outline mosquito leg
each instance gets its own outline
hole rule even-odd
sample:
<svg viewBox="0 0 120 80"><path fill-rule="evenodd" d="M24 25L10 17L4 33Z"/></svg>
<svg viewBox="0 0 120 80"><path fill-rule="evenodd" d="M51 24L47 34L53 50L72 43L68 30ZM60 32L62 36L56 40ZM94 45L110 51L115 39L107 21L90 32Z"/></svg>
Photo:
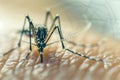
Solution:
<svg viewBox="0 0 120 80"><path fill-rule="evenodd" d="M93 57L89 56L79 53L73 51L69 49L66 49L64 45L64 43L62 43L62 48L72 53L82 57L86 58L90 60L100 61L103 62L103 60L97 57ZM62 36L61 33L59 26L55 26L51 33L49 37L51 37L51 36L56 29L58 29L59 37L60 35L60 40L61 42L65 41Z"/></svg>
<svg viewBox="0 0 120 80"><path fill-rule="evenodd" d="M25 59L27 59L27 58L30 54L32 50L32 43L31 36L29 36L29 41L30 39L29 43L30 45L29 50L30 50L28 54L26 55ZM32 30L31 27L32 26L30 21L29 28L29 34L31 35Z"/></svg>
<svg viewBox="0 0 120 80"><path fill-rule="evenodd" d="M0 57L4 57L6 55L10 53L16 49L18 48L18 46L14 48L13 48L6 52L2 54L0 54Z"/></svg>
<svg viewBox="0 0 120 80"><path fill-rule="evenodd" d="M61 29L60 17L58 16L56 16L53 21L52 25L48 33L48 35L45 42L47 43L53 33L57 28L58 30L58 34L59 32L60 39L62 46L62 48L72 53L82 57L86 58L90 60L100 61L103 62L103 60L97 57L88 56L80 53L75 52L69 49L66 49L64 45L63 41L67 41L65 40L64 40ZM58 24L60 25L54 27L56 20L58 20ZM70 42L68 42L68 43L76 44L75 45L77 44ZM79 45L85 47L85 45L81 44L83 45ZM95 46L97 45L92 45Z"/></svg>
<svg viewBox="0 0 120 80"><path fill-rule="evenodd" d="M54 30L55 29L58 29L58 34L59 34L62 46L63 50L65 47L63 41L64 38L63 38L61 30L59 26L55 26Z"/></svg>
<svg viewBox="0 0 120 80"><path fill-rule="evenodd" d="M45 25L47 26L48 17L50 16L52 22L53 20L53 18L51 13L50 10L47 10L46 12L46 16L44 24Z"/></svg>
<svg viewBox="0 0 120 80"><path fill-rule="evenodd" d="M97 61L104 62L103 59L102 59L98 57L88 56L81 53L75 52L69 49L66 48L64 49L72 53L85 58L91 60ZM65 41L74 45L83 47L87 47L87 45L81 44L77 44L73 42L69 41L68 41L64 39L63 41ZM98 45L95 44L90 47L97 47L99 45L97 44ZM101 41L100 40L100 42L101 42Z"/></svg>
<svg viewBox="0 0 120 80"><path fill-rule="evenodd" d="M91 60L97 61L104 62L103 59L96 57L89 56L76 52L73 51L69 49L64 49L72 53L85 58Z"/></svg>
<svg viewBox="0 0 120 80"><path fill-rule="evenodd" d="M30 39L29 43L30 45L29 50L30 50L28 54L26 55L25 60L27 59L30 54L32 50L32 43L31 36L29 36L29 41ZM29 34L31 35L32 30L31 27L32 26L30 22L29 27Z"/></svg>
<svg viewBox="0 0 120 80"><path fill-rule="evenodd" d="M48 33L48 35L45 41L45 43L47 43L53 33L57 28L58 30L58 31L60 38L63 50L65 47L63 41L64 38L63 37L61 29L60 17L58 15L56 16L55 17L53 21L52 25ZM58 26L55 26L54 28L55 23L58 19Z"/></svg>
<svg viewBox="0 0 120 80"><path fill-rule="evenodd" d="M21 34L19 39L18 46L19 48L21 45L21 43L24 32L25 29L26 19L28 20L30 27L29 25L29 30L34 29L32 28L34 28L34 26L29 17L30 16L26 16L24 22ZM31 35L31 32L30 33ZM30 28L31 28L31 29L30 29Z"/></svg>
<svg viewBox="0 0 120 80"><path fill-rule="evenodd" d="M23 34L23 33L25 26L26 20L27 18L29 22L30 20L28 16L26 16L24 22L22 30L18 44L18 46L9 50L10 51L5 52L2 56L4 56L8 54L16 49L21 46L21 42Z"/></svg>
<svg viewBox="0 0 120 80"><path fill-rule="evenodd" d="M25 18L22 30L19 40L18 45L19 48L21 46L21 42L23 34L24 29L25 29L26 17Z"/></svg>
<svg viewBox="0 0 120 80"><path fill-rule="evenodd" d="M32 42L31 37L30 35L29 37L29 41L30 39L29 43L30 45L29 50L30 50L25 57L25 58L22 63L21 65L23 65L25 61L25 59L26 61L28 57L32 51ZM29 17L27 16L29 23L29 33L31 36L32 29L34 32L33 28L34 29L33 23L31 22Z"/></svg>
<svg viewBox="0 0 120 80"><path fill-rule="evenodd" d="M23 32L25 28L26 18L28 20L29 24L29 33L30 37L29 35L30 42L29 40L30 44L30 48L29 46L30 50L31 51L32 51L32 47L31 34L32 30L34 33L34 26L32 22L33 21L31 21L29 16L26 16L24 22L23 27L20 38L18 44L19 48L20 47L23 34ZM29 54L25 57L27 58L27 56L31 53L27 53Z"/></svg>
<svg viewBox="0 0 120 80"><path fill-rule="evenodd" d="M60 26L55 26L51 32L48 39L50 38L55 30L58 29L58 32L62 46L63 50L65 47L63 41L63 36L61 35L61 31L59 27Z"/></svg>

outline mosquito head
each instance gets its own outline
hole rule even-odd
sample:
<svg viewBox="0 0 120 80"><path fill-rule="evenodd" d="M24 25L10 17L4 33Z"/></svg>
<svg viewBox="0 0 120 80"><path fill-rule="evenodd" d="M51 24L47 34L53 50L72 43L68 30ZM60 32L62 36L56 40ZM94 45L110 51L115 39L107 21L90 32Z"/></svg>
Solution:
<svg viewBox="0 0 120 80"><path fill-rule="evenodd" d="M46 26L42 25L41 27L41 25L37 27L36 32L36 36L38 41L42 41L42 43L45 39L47 34L47 30Z"/></svg>

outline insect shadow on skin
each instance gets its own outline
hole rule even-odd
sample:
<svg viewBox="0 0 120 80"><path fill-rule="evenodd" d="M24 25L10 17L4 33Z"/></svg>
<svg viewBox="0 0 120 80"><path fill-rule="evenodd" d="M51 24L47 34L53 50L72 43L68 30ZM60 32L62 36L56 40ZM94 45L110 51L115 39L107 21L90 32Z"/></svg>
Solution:
<svg viewBox="0 0 120 80"><path fill-rule="evenodd" d="M44 24L42 25L39 24L39 25L36 26L38 27L34 26L34 25L29 16L27 16L29 15L25 16L25 18L22 30L20 36L20 38L18 42L18 46L12 49L7 52L6 52L2 55L4 56L16 49L20 47L21 45L23 35L25 34L29 36L29 51L25 57L24 61L23 59L23 64L28 57L32 51L32 45L34 45L38 47L38 50L40 58L40 63L43 63L43 52L45 47L53 44L59 42L61 42L62 48L63 49L70 52L71 53L75 54L82 57L86 58L90 60L101 61L99 62L104 62L103 59L96 57L89 56L76 52L72 51L72 50L65 47L64 42L66 42L76 46L86 47L86 45L84 44L78 44L71 41L66 41L68 40L64 39L61 29L61 24L59 15L56 15L53 19L53 17L50 11L48 11L50 10L46 11L46 15ZM59 41L51 42L53 43L48 43L48 42L55 30L58 30L58 34L60 39ZM49 30L48 29L47 25L48 19L49 17L52 21L52 23ZM27 20L29 24L29 30L25 30L25 26ZM99 46L99 44L97 43L90 46L93 47ZM32 39L30 38L34 38L35 42L35 44L32 43ZM58 25L56 25L56 22L58 22Z"/></svg>

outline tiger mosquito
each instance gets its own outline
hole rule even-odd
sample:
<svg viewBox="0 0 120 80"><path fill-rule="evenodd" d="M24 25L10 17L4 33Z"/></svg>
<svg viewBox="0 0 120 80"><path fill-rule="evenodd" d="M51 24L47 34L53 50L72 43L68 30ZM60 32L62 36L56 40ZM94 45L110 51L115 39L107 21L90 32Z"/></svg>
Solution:
<svg viewBox="0 0 120 80"><path fill-rule="evenodd" d="M21 45L23 35L25 32L29 34L29 50L30 50L25 57L25 61L26 60L32 51L32 45L34 45L38 47L39 55L40 59L40 63L43 63L43 55L44 49L45 47L50 45L54 43L55 43L57 42L49 43L48 42L49 40L56 29L58 30L58 34L60 39L59 42L61 42L62 48L63 49L70 52L71 53L72 53L85 58L91 60L99 61L103 62L103 59L101 59L97 57L93 57L89 56L76 52L75 52L72 50L65 47L64 42L64 41L74 45L77 45L76 43L69 41L68 42L65 38L64 40L63 34L61 28L60 16L58 15L56 15L53 19L53 17L50 11L46 11L46 15L45 20L43 25L40 25L36 28L33 23L29 16L28 15L26 16L25 17L23 26L20 36L18 43L18 46L4 53L3 56L4 56L16 49L22 46ZM47 25L48 19L49 18L51 18L52 22L52 23L49 30L48 29ZM26 19L28 21L29 25L29 30L25 30ZM35 43L37 44L32 44L32 35L35 40ZM95 47L93 46L98 46L98 44L96 44L91 46ZM58 25L55 25L55 24L58 20ZM85 47L84 43L83 45L79 45L80 46L81 46Z"/></svg>

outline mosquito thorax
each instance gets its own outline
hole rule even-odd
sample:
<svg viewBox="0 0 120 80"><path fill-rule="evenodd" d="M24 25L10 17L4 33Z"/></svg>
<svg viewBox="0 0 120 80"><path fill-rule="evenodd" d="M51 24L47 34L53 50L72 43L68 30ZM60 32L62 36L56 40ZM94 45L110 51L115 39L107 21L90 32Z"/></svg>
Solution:
<svg viewBox="0 0 120 80"><path fill-rule="evenodd" d="M45 39L47 34L47 30L46 26L42 25L37 25L36 32L35 30L36 34L36 38L43 42L44 42Z"/></svg>
<svg viewBox="0 0 120 80"><path fill-rule="evenodd" d="M35 41L36 39L37 47L38 47L40 51L44 51L43 50L46 45L44 42L46 38L47 34L47 30L46 26L42 25L38 25L35 27L37 27L35 31L36 35Z"/></svg>

